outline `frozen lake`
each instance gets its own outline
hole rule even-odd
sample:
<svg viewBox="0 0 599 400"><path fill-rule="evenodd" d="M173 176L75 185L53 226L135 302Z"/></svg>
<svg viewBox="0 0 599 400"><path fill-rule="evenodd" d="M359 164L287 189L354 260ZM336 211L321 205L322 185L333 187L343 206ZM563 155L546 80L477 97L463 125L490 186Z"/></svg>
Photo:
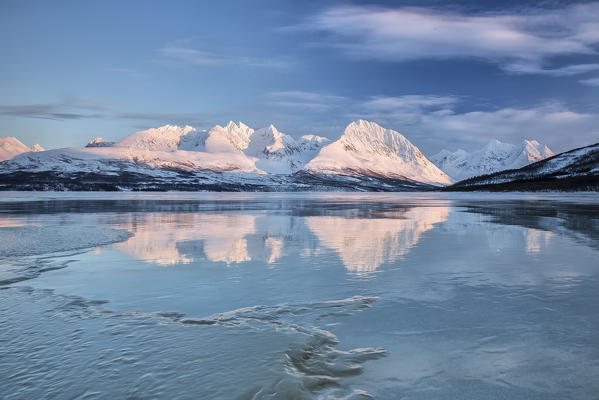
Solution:
<svg viewBox="0 0 599 400"><path fill-rule="evenodd" d="M58 193L0 192L0 398L5 399L554 399L598 399L599 392L599 194L347 194Z"/></svg>

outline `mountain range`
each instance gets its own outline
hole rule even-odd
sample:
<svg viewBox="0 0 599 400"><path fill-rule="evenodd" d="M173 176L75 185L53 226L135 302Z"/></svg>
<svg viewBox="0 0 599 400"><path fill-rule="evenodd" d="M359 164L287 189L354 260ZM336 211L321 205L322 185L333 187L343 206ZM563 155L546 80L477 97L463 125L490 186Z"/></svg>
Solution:
<svg viewBox="0 0 599 400"><path fill-rule="evenodd" d="M506 191L565 190L599 191L599 143L593 145L571 150L533 163L518 169L507 170L463 180L445 189L447 190L462 191L484 190L489 191Z"/></svg>
<svg viewBox="0 0 599 400"><path fill-rule="evenodd" d="M451 152L444 150L429 159L402 134L369 121L359 120L348 125L336 141L314 135L306 135L298 138L282 133L273 125L256 130L240 122L214 127L208 130L167 125L134 133L117 142L110 142L95 138L85 146L44 151L37 145L30 149L14 138L0 139L0 148L7 148L5 161L0 162L0 189L111 190L254 190L258 191L337 190L379 190L384 191L429 190L450 185L459 180L502 170L518 168L554 155L549 148L533 140L526 140L519 146L493 141L480 150L469 154L462 150Z"/></svg>
<svg viewBox="0 0 599 400"><path fill-rule="evenodd" d="M443 150L430 158L433 162L455 181L459 181L476 176L483 175L503 170L520 168L534 162L553 156L554 154L547 146L541 144L535 140L525 140L518 146L508 143L504 143L494 139L481 149L477 151L470 153L460 149L454 152Z"/></svg>

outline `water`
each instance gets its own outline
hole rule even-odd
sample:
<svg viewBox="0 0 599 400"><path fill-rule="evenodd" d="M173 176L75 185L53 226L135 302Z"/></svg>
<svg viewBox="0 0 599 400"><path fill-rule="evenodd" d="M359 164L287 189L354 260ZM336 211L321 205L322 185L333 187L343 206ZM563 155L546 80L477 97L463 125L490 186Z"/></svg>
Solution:
<svg viewBox="0 0 599 400"><path fill-rule="evenodd" d="M599 195L401 194L254 194L0 193L0 399L468 399L599 399Z"/></svg>

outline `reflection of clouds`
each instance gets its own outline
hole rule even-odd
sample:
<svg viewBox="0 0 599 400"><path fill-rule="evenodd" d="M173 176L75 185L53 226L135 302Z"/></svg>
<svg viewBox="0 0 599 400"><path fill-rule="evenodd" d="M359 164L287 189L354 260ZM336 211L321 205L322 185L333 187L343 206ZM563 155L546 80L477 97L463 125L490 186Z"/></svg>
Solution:
<svg viewBox="0 0 599 400"><path fill-rule="evenodd" d="M433 228L434 224L445 221L449 213L449 207L421 207L409 209L403 212L395 212L391 215L386 215L387 218L348 218L325 216L307 217L307 225L325 246L338 252L346 268L354 272L372 272L385 262L391 262L406 254L410 249L418 243L422 234Z"/></svg>
<svg viewBox="0 0 599 400"><path fill-rule="evenodd" d="M529 228L526 232L526 248L529 253L539 253L543 249L549 246L551 238L554 234L552 232Z"/></svg>
<svg viewBox="0 0 599 400"><path fill-rule="evenodd" d="M244 236L255 233L254 221L258 217L250 215L226 214L189 214L185 213L171 214L152 213L144 215L135 216L119 223L119 227L131 231L135 235L126 242L115 245L117 249L131 256L147 262L163 265L182 264L190 263L199 255L196 248L179 244L201 240L204 244L201 248L206 258L212 261L223 261L227 263L237 263L250 260Z"/></svg>

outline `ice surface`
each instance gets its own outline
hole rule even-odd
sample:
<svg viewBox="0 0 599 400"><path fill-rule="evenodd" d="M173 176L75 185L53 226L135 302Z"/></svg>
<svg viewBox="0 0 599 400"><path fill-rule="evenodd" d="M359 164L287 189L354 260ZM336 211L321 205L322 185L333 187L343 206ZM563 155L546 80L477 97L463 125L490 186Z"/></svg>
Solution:
<svg viewBox="0 0 599 400"><path fill-rule="evenodd" d="M0 257L6 257L25 256L95 247L125 240L132 235L127 231L102 227L86 227L76 226L56 227L34 226L9 226L0 228Z"/></svg>
<svg viewBox="0 0 599 400"><path fill-rule="evenodd" d="M393 399L498 398L521 399L596 399L599 358L597 299L599 288L599 203L597 195L517 194L353 194L41 193L8 193L0 200L0 227L29 235L36 229L71 237L94 248L69 251L47 236L35 238L35 248L59 252L29 255L0 258L0 264L20 271L27 280L5 280L0 287L0 397L8 399L35 398L116 398ZM99 236L114 242L110 245L97 243Z"/></svg>

